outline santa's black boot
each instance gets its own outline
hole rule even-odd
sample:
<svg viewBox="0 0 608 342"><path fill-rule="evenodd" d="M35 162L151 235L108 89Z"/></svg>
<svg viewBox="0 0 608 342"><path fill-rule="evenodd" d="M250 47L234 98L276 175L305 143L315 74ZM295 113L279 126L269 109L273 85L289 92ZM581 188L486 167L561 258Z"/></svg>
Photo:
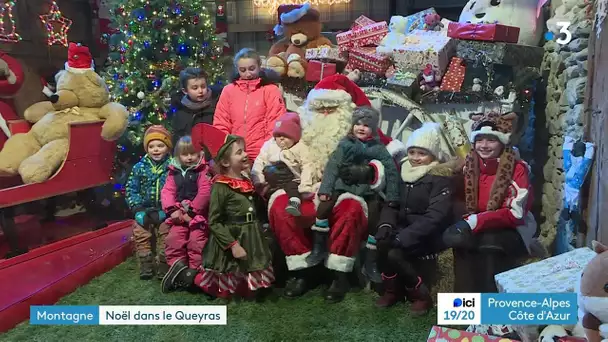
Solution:
<svg viewBox="0 0 608 342"><path fill-rule="evenodd" d="M336 303L341 302L344 298L349 289L348 273L337 271L333 271L334 277L331 285L327 291L325 297L326 302L331 303Z"/></svg>
<svg viewBox="0 0 608 342"><path fill-rule="evenodd" d="M161 293L167 293L182 289L186 289L194 284L194 278L198 272L193 269L189 269L187 265L184 261L180 259L173 264L169 269L167 273L161 282Z"/></svg>
<svg viewBox="0 0 608 342"><path fill-rule="evenodd" d="M284 296L289 298L293 298L300 297L308 291L309 287L307 273L309 272L305 272L309 269L304 269L302 270L292 271L292 277L288 280L284 290Z"/></svg>

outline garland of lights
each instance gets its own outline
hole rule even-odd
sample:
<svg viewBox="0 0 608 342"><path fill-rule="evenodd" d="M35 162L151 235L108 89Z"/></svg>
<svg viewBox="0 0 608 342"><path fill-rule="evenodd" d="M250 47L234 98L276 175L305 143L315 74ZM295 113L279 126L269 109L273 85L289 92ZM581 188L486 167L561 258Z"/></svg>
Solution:
<svg viewBox="0 0 608 342"><path fill-rule="evenodd" d="M15 21L13 15L13 10L16 5L16 0L9 0L0 5L0 41L4 42L13 43L19 42L22 39L18 33L16 33L16 26ZM10 28L8 31L5 26L5 19L7 16L10 23Z"/></svg>
<svg viewBox="0 0 608 342"><path fill-rule="evenodd" d="M62 45L66 47L68 46L68 33L73 21L63 16L56 1L52 0L49 12L46 14L40 16L40 18L45 27L47 31L47 43L49 46L56 45ZM59 27L57 32L56 27Z"/></svg>
<svg viewBox="0 0 608 342"><path fill-rule="evenodd" d="M309 3L313 6L331 6L337 4L346 3L350 3L350 0L293 0L285 2L284 0L253 0L253 4L257 7L263 8L267 8L269 14L274 14L280 5L287 4L300 4Z"/></svg>

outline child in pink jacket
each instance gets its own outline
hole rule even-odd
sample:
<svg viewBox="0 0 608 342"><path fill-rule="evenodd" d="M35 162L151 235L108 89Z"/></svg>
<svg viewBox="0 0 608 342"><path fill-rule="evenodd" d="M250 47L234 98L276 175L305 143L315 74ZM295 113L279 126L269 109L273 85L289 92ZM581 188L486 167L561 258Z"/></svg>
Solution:
<svg viewBox="0 0 608 342"><path fill-rule="evenodd" d="M239 51L234 58L234 66L238 73L232 83L224 88L217 103L214 116L213 125L227 134L243 136L246 142L246 151L251 161L255 160L264 142L273 137L273 130L275 122L286 110L281 91L275 83L279 81L278 76L269 70L261 70L261 60L258 54L254 50L246 48Z"/></svg>
<svg viewBox="0 0 608 342"><path fill-rule="evenodd" d="M165 241L166 258L169 267L181 258L188 264L190 269L199 270L202 262L202 251L208 239L208 224L207 219L211 188L211 181L208 173L209 169L205 162L204 155L197 146L193 144L190 136L183 136L177 143L175 148L174 157L169 167L169 174L161 193L161 201L163 210L167 213L168 217L166 221L171 227Z"/></svg>

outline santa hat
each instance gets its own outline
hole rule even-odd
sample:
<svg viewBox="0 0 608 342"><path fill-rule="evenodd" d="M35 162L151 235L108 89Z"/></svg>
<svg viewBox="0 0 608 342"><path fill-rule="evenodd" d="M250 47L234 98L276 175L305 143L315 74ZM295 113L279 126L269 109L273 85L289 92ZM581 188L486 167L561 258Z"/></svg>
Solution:
<svg viewBox="0 0 608 342"><path fill-rule="evenodd" d="M70 43L68 49L68 60L65 64L65 70L75 73L83 73L90 70L94 70L94 64L89 48L80 44Z"/></svg>
<svg viewBox="0 0 608 342"><path fill-rule="evenodd" d="M280 36L284 34L284 24L292 24L304 18L307 14L314 17L318 19L319 13L315 10L311 10L311 6L308 2L302 5L287 4L279 6L277 11L278 17L278 23L273 30L275 34Z"/></svg>
<svg viewBox="0 0 608 342"><path fill-rule="evenodd" d="M296 143L300 140L302 132L300 118L298 114L291 112L287 112L275 122L275 126L273 130L273 136L282 135L291 139Z"/></svg>
<svg viewBox="0 0 608 342"><path fill-rule="evenodd" d="M337 107L345 104L354 103L355 107L364 106L371 106L371 103L361 88L357 85L345 75L339 74L335 74L321 80L309 93L307 97L307 105L312 108L331 107Z"/></svg>
<svg viewBox="0 0 608 342"><path fill-rule="evenodd" d="M402 157L408 152L405 146L401 141L394 139L389 136L384 135L384 133L378 128L377 133L378 137L381 143L384 144L389 153L395 158Z"/></svg>
<svg viewBox="0 0 608 342"><path fill-rule="evenodd" d="M440 139L441 129L439 124L434 122L426 122L419 128L412 133L408 139L405 146L409 149L414 147L419 148L426 150L436 158L436 159L440 157L441 150Z"/></svg>
<svg viewBox="0 0 608 342"><path fill-rule="evenodd" d="M502 115L494 112L491 112L485 115L481 114L473 114L470 118L474 121L471 128L470 142L473 143L478 135L490 135L495 137L506 146L510 143L511 133L516 123L517 117L516 113L510 113Z"/></svg>

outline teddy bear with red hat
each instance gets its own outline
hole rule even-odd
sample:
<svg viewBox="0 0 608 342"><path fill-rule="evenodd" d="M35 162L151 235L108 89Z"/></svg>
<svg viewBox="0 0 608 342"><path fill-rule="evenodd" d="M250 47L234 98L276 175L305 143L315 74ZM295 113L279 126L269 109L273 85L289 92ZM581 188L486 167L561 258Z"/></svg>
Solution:
<svg viewBox="0 0 608 342"><path fill-rule="evenodd" d="M13 120L18 120L19 118L15 111L12 99L21 88L24 82L24 73L20 64L16 59L1 51L0 52L0 149L4 143L11 135L8 125L8 121Z"/></svg>
<svg viewBox="0 0 608 342"><path fill-rule="evenodd" d="M321 35L322 27L319 11L312 8L308 2L302 5L282 5L278 7L278 19L279 23L274 27L274 32L277 36L282 35L285 37L274 44L270 49L266 63L268 68L273 70L282 76L286 75L293 78L302 78L306 75L307 63L305 56L306 49L332 45L331 40Z"/></svg>
<svg viewBox="0 0 608 342"><path fill-rule="evenodd" d="M116 140L125 132L128 122L128 110L119 103L110 102L110 94L105 82L93 69L93 60L88 48L80 44L70 43L68 50L68 61L65 66L56 76L56 92L50 96L50 100L36 103L26 109L23 117L33 124L29 132L14 135L9 138L0 152L0 177L10 177L19 174L24 183L43 182L52 176L66 158L69 146L69 127L70 123L104 120L100 137L108 141Z"/></svg>

